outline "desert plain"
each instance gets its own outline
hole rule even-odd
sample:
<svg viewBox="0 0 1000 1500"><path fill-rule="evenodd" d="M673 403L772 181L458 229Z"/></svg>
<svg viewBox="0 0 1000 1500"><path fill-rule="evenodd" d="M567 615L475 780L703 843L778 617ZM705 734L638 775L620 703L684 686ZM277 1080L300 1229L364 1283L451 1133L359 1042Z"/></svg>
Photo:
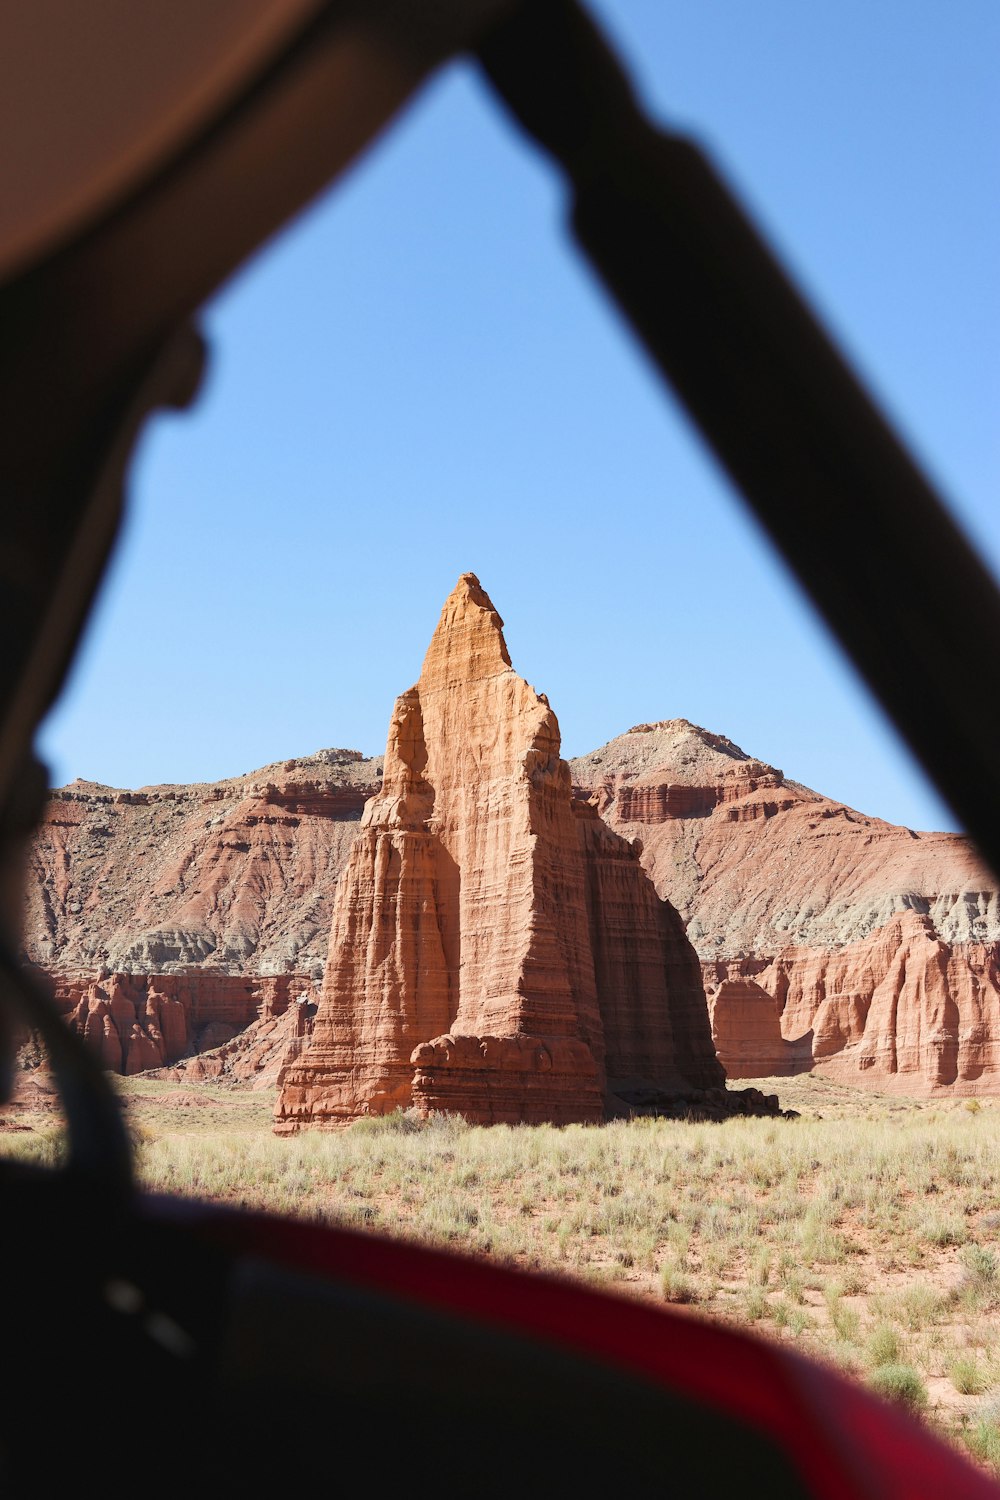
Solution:
<svg viewBox="0 0 1000 1500"><path fill-rule="evenodd" d="M861 1091L809 1074L755 1082L799 1118L734 1118L715 1123L645 1118L594 1125L468 1125L460 1116L403 1111L361 1119L337 1131L274 1135L271 1091L218 1082L178 1084L141 1076L115 1079L127 1115L141 1187L417 1240L550 1275L576 1277L618 1295L681 1306L688 1316L729 1321L833 1364L910 1409L988 1468L1000 1474L1000 1160L995 1149L1000 1100L915 1100ZM45 1076L34 1072L2 1114L3 1153L57 1166L65 1146L58 1098Z"/></svg>

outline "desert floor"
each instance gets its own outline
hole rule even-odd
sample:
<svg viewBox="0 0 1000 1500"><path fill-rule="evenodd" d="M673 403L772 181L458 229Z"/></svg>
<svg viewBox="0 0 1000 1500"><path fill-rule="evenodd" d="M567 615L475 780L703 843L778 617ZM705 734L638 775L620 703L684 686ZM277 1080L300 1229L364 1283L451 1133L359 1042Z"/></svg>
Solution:
<svg viewBox="0 0 1000 1500"><path fill-rule="evenodd" d="M1000 1101L908 1101L853 1091L813 1078L754 1081L800 1113L798 1120L740 1119L718 1124L641 1120L596 1127L471 1127L453 1117L369 1119L339 1131L278 1139L270 1133L272 1093L138 1078L121 1081L143 1186L420 1239L534 1269L582 1278L625 1296L687 1304L699 1315L746 1325L833 1363L914 1409L1000 1474ZM57 1163L63 1145L55 1097L37 1076L0 1115L0 1151Z"/></svg>

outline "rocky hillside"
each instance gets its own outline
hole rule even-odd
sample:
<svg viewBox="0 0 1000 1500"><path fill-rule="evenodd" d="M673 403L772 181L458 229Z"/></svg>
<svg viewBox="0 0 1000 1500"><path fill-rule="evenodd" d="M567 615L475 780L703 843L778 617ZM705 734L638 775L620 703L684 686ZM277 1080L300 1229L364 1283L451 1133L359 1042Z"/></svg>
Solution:
<svg viewBox="0 0 1000 1500"><path fill-rule="evenodd" d="M790 944L837 948L864 939L898 913L912 911L929 918L935 933L947 943L1000 942L1000 892L966 838L955 834L913 831L863 814L785 778L782 771L750 756L729 740L680 719L637 727L570 763L575 785L596 797L598 810L615 829L643 842L643 862L663 895L667 895L687 919L689 937L704 960L774 952Z"/></svg>
<svg viewBox="0 0 1000 1500"><path fill-rule="evenodd" d="M367 800L381 784L382 758L366 759L352 750L324 750L217 783L121 790L79 780L53 793L34 844L27 881L25 945L28 958L50 971L90 971L103 968L122 973L175 973L197 964L230 974L279 974L296 971L321 977L328 946L332 893Z"/></svg>
<svg viewBox="0 0 1000 1500"><path fill-rule="evenodd" d="M962 836L901 829L804 788L726 739L679 719L640 726L569 764L578 796L592 801L613 829L642 845L641 860L660 894L678 908L703 965L717 1046L730 1076L756 1076L817 1066L848 1081L904 1090L1000 1091L1000 896L993 878ZM231 1026L235 1005L278 1003L259 986L236 994L230 978L284 975L318 983L326 960L334 888L367 800L381 785L382 760L329 749L215 784L122 791L79 781L53 794L31 856L24 942L29 958L56 975L62 1007L108 1037L108 1061L127 1070L150 1064L148 999L137 1005L131 1042L121 996L137 986L108 985L107 974L174 975L172 984L145 985L145 995L198 993L198 1032L188 1026L186 1048L210 1035L212 982ZM170 1062L180 1046L156 1042L155 1055Z"/></svg>
<svg viewBox="0 0 1000 1500"><path fill-rule="evenodd" d="M1000 1090L1000 903L996 883L965 837L916 831L867 816L786 779L781 771L749 756L731 741L679 719L639 726L571 764L575 783L616 830L642 842L642 860L657 886L680 910L703 962L717 1045L730 1076L755 1076L815 1066L850 1081L916 1093L944 1086L966 1092Z"/></svg>

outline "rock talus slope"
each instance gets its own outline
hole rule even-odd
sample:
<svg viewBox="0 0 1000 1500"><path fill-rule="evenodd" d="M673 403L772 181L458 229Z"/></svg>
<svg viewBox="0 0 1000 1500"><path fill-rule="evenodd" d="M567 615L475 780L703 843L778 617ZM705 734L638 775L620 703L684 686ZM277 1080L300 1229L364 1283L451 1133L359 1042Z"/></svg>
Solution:
<svg viewBox="0 0 1000 1500"><path fill-rule="evenodd" d="M593 798L607 821L625 836L642 841L642 860L660 892L678 907L703 964L718 1053L731 1078L800 1071L810 1066L846 1082L912 1093L1000 1091L1000 898L995 881L965 837L913 831L866 816L786 779L778 769L745 754L733 742L679 719L640 726L571 764L574 783Z"/></svg>
<svg viewBox="0 0 1000 1500"><path fill-rule="evenodd" d="M631 847L574 800L556 719L547 701L512 670L500 619L474 574L465 574L445 604L416 686L399 697L390 724L382 789L368 802L335 899L328 964L311 1043L301 1060L284 1070L275 1128L288 1131L415 1103L421 1110L457 1110L477 1121L596 1120L604 1116L608 1091L646 1086L672 1092L721 1087L697 962L676 916L656 896Z"/></svg>

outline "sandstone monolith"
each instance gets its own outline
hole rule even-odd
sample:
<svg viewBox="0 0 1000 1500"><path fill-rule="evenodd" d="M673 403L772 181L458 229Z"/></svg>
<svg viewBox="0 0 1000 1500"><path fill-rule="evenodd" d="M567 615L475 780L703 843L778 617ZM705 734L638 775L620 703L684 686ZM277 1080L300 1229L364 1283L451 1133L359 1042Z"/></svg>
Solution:
<svg viewBox="0 0 1000 1500"><path fill-rule="evenodd" d="M650 1089L673 1095L720 1087L725 1079L715 1056L697 959L674 909L658 898L633 846L605 826L587 804L575 804L555 713L512 668L498 614L474 574L464 574L446 603L417 684L397 700L389 731L382 788L368 803L337 889L325 979L311 1043L302 1058L284 1070L275 1127L284 1132L416 1104L423 1111L457 1111L476 1122L595 1121L603 1118L613 1097Z"/></svg>

